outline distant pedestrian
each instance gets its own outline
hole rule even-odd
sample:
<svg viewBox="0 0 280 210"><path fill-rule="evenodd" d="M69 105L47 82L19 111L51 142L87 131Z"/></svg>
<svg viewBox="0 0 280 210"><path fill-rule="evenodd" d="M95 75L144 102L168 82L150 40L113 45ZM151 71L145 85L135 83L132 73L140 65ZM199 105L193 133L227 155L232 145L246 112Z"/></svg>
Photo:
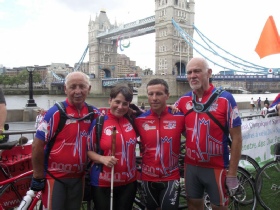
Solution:
<svg viewBox="0 0 280 210"><path fill-rule="evenodd" d="M260 110L261 112L261 100L260 96L257 100L257 111Z"/></svg>
<svg viewBox="0 0 280 210"><path fill-rule="evenodd" d="M251 111L254 111L255 106L253 98L252 97L250 103L251 107Z"/></svg>
<svg viewBox="0 0 280 210"><path fill-rule="evenodd" d="M45 114L45 113L44 109L40 109L38 110L37 111L38 116L37 114L36 118L35 123L35 128L36 130L43 119Z"/></svg>
<svg viewBox="0 0 280 210"><path fill-rule="evenodd" d="M268 104L266 103L265 103L263 108L261 112L261 114L265 116L267 113L268 108Z"/></svg>
<svg viewBox="0 0 280 210"><path fill-rule="evenodd" d="M145 110L145 103L143 102L142 101L140 109L141 108L144 112Z"/></svg>
<svg viewBox="0 0 280 210"><path fill-rule="evenodd" d="M264 100L264 105L267 104L268 106L266 107L269 107L270 104L267 97L265 101Z"/></svg>

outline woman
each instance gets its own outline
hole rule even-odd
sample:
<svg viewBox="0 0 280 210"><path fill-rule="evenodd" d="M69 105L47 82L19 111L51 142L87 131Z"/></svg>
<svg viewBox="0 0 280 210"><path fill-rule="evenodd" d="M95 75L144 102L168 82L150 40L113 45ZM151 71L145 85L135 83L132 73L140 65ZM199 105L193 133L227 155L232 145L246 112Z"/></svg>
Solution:
<svg viewBox="0 0 280 210"><path fill-rule="evenodd" d="M133 97L133 92L127 85L117 85L111 91L109 101L109 108L108 112L105 116L99 144L102 151L100 155L96 151L96 145L97 141L96 136L96 120L93 121L90 129L89 142L91 146L90 151L88 151L88 157L93 161L93 165L91 169L91 184L93 187L93 199L95 210L110 210L111 176L111 170L113 166L114 168L113 210L126 210L131 209L136 192L136 173L135 156L136 134L130 121L126 117L131 102ZM116 134L115 155L113 158L111 149L112 137L112 131L113 127L116 127Z"/></svg>

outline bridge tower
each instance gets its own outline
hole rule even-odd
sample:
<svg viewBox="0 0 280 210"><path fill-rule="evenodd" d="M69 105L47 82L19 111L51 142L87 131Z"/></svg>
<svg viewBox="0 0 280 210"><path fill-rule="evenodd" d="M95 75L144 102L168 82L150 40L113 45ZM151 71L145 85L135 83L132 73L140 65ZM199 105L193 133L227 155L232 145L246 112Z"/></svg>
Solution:
<svg viewBox="0 0 280 210"><path fill-rule="evenodd" d="M185 75L186 71L186 65L189 59L193 57L193 51L191 47L181 38L179 34L174 27L172 23L172 17L192 38L194 31L192 26L194 23L194 8L195 4L194 0L155 0L155 30L156 44L155 48L156 70L155 68L156 75Z"/></svg>
<svg viewBox="0 0 280 210"><path fill-rule="evenodd" d="M181 95L181 93L186 91L186 81L182 82L176 81L176 76L181 75L185 75L187 62L193 57L193 49L182 39L172 23L172 17L192 38L194 31L193 29L195 0L155 0L155 16L153 16L119 26L116 23L111 25L106 13L103 9L98 16L97 14L94 21L90 19L88 26L89 67L89 72L95 75L95 79L91 80L91 93L98 94L108 93L110 89L102 86L101 78L116 78L118 70L117 55L117 43L120 36L124 34L132 38L150 33L155 33L155 76L143 76L141 88L139 88L138 95L146 95L145 86L148 81L154 77L163 77L168 83L171 90L170 95Z"/></svg>
<svg viewBox="0 0 280 210"><path fill-rule="evenodd" d="M91 20L89 21L88 30L89 57L89 72L95 75L95 78L114 77L116 76L114 72L117 65L117 51L116 40L107 39L103 39L97 38L97 35L102 32L107 31L110 29L118 27L116 25L112 25L108 18L105 10L101 10L99 15L95 17L95 21Z"/></svg>

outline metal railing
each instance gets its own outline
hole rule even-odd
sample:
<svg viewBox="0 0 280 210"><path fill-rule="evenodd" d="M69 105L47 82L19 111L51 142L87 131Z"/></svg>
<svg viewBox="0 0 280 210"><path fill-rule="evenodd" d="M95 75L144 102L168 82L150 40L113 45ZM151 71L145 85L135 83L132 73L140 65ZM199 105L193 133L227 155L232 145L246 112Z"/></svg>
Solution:
<svg viewBox="0 0 280 210"><path fill-rule="evenodd" d="M34 138L36 131L37 130L20 130L18 131L6 131L1 134L5 136L5 137L2 141L2 143L0 140L0 150L10 149L14 147L15 145L19 144L21 145L27 143L27 141L34 139Z"/></svg>

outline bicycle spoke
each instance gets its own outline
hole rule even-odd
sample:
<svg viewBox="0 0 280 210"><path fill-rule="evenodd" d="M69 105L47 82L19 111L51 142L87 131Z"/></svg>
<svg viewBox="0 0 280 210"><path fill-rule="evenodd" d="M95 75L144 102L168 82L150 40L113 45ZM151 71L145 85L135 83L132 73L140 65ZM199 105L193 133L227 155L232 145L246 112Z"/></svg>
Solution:
<svg viewBox="0 0 280 210"><path fill-rule="evenodd" d="M244 169L239 167L238 170L238 176L237 174L240 184L240 186L235 196L231 197L230 200L229 205L229 209L242 209L247 210L245 209L251 210L255 208L256 204L256 197L255 193L254 184L252 181L250 173L248 172Z"/></svg>
<svg viewBox="0 0 280 210"><path fill-rule="evenodd" d="M267 164L263 167L258 175L257 180L257 184L261 179L260 185L262 185L257 187L259 190L257 194L259 200L261 204L265 209L269 209L273 210L274 209L278 209L280 205L280 200L278 199L280 195L280 170L279 172L280 166L280 161L274 161Z"/></svg>

